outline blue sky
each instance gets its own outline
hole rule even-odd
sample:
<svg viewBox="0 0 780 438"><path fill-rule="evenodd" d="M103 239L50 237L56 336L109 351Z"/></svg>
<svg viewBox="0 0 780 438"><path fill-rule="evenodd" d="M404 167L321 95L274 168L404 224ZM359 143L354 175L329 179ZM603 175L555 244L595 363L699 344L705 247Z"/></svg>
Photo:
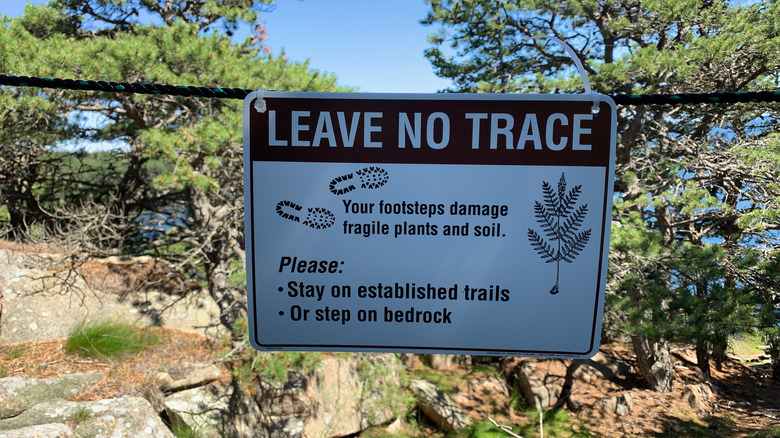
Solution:
<svg viewBox="0 0 780 438"><path fill-rule="evenodd" d="M436 77L430 64L423 56L423 51L430 46L425 37L435 29L420 25L419 21L424 18L428 8L423 0L277 0L275 10L261 15L260 20L264 22L269 33L266 43L277 55L283 48L289 60L298 61L310 60L310 66L318 70L333 73L339 78L338 84L356 87L362 92L431 93L449 87L450 81ZM0 14L11 16L22 15L27 0L1 0ZM37 0L32 3L40 4L46 2ZM84 78L97 80L102 78Z"/></svg>

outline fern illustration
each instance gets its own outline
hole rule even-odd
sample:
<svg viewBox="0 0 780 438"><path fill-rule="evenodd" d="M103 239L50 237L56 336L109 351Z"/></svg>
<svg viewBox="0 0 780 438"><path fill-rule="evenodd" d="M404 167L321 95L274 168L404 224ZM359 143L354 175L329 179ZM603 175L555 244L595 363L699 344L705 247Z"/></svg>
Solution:
<svg viewBox="0 0 780 438"><path fill-rule="evenodd" d="M577 185L567 192L566 187L565 173L562 173L556 190L546 181L542 181L543 202L535 201L534 206L534 216L541 229L541 234L532 228L528 228L528 237L532 247L545 263L556 263L556 275L555 284L549 292L554 295L560 292L559 288L560 266L561 261L571 263L583 251L591 236L591 229L584 231L579 231L588 210L587 203L576 208L576 202L581 193L581 186Z"/></svg>

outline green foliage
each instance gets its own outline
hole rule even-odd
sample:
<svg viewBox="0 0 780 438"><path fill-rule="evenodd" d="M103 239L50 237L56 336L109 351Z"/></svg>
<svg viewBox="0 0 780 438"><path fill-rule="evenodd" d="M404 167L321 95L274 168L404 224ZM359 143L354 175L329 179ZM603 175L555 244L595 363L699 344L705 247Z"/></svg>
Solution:
<svg viewBox="0 0 780 438"><path fill-rule="evenodd" d="M83 406L79 406L76 411L73 415L73 421L77 423L77 424L85 421L92 416L93 413L91 409Z"/></svg>
<svg viewBox="0 0 780 438"><path fill-rule="evenodd" d="M372 398L373 402L368 406L366 414L372 424L381 412L388 409L392 414L392 418L400 418L410 412L416 403L416 398L405 389L409 378L403 368L398 364L399 359L393 355L391 360L395 362L394 366L390 366L382 360L370 360L365 357L361 360L358 370L358 376L363 383L361 398ZM401 384L394 384L393 377L397 377ZM393 375L399 373L398 377Z"/></svg>
<svg viewBox="0 0 780 438"><path fill-rule="evenodd" d="M595 438L596 436L589 431L585 425L571 416L563 409L554 409L556 410L545 411L543 414L544 436L552 438L559 437L564 438ZM528 423L520 428L519 436L531 436L538 433L539 425L539 413L534 410L530 410L526 412L528 419Z"/></svg>
<svg viewBox="0 0 780 438"><path fill-rule="evenodd" d="M236 287L246 287L246 271L242 263L238 260L231 261L231 273L228 281Z"/></svg>
<svg viewBox="0 0 780 438"><path fill-rule="evenodd" d="M114 358L137 353L160 342L159 336L148 329L141 329L125 323L110 321L104 321L89 323L85 321L75 327L69 335L64 346L66 354L76 354L86 357L95 357Z"/></svg>
<svg viewBox="0 0 780 438"><path fill-rule="evenodd" d="M718 105L619 107L615 192L605 324L617 335L691 342L702 348L727 341L729 335L761 329L771 345L780 345L774 308L780 303L780 292L777 261L780 256L780 120L773 105L755 103L728 107ZM584 64L593 88L603 93L628 93L633 94L768 90L780 87L780 33L777 19L780 7L776 2L676 1L663 0L635 3L583 0L564 2L464 0L429 0L430 10L423 24L435 26L427 56L439 76L454 80L450 91L580 93L583 85L563 50L544 36L555 36L566 40ZM780 372L780 348L771 348L772 354Z"/></svg>
<svg viewBox="0 0 780 438"><path fill-rule="evenodd" d="M0 217L11 226L13 238L26 238L30 227L41 226L41 237L64 239L70 235L78 250L91 254L148 254L163 257L177 270L180 281L192 280L207 288L221 306L227 326L244 312L239 302L245 287L238 278L243 268L242 103L236 100L183 98L163 95L135 95L6 87L0 90L0 204L5 211ZM258 15L269 10L266 0L221 0L162 4L138 0L62 0L39 6L28 5L22 17L0 19L1 71L17 75L241 88L307 91L341 91L334 76L311 69L307 63L292 63L283 55L273 57L263 44L264 34ZM110 152L90 153L78 149L84 140L114 145ZM255 32L242 42L231 38L240 27Z"/></svg>
<svg viewBox="0 0 780 438"><path fill-rule="evenodd" d="M11 349L10 354L9 352L10 359L17 359L23 356L25 352L30 348L28 347L23 345L21 346L16 346L12 348Z"/></svg>
<svg viewBox="0 0 780 438"><path fill-rule="evenodd" d="M466 377L456 371L440 370L435 370L427 368L421 368L413 371L413 376L416 378L429 381L433 383L444 392L448 394L454 394L459 386L466 381Z"/></svg>
<svg viewBox="0 0 780 438"><path fill-rule="evenodd" d="M771 438L775 437L780 436L780 426L773 426L766 430L757 432L755 435L756 438Z"/></svg>
<svg viewBox="0 0 780 438"><path fill-rule="evenodd" d="M462 432L460 436L471 438L506 438L508 435L495 426L493 423L488 420L484 420L474 425L473 425Z"/></svg>
<svg viewBox="0 0 780 438"><path fill-rule="evenodd" d="M182 421L173 421L169 426L175 438L203 438L204 434L201 428L196 426L195 428L189 426Z"/></svg>
<svg viewBox="0 0 780 438"><path fill-rule="evenodd" d="M275 383L282 383L286 381L288 377L288 370L297 370L306 373L316 370L319 366L322 360L322 353L316 352L271 352L269 353L257 353L252 365L251 370L256 373L262 379L266 379Z"/></svg>
<svg viewBox="0 0 780 438"><path fill-rule="evenodd" d="M543 417L544 436L552 438L591 438L597 436L590 432L584 424L571 417L564 409L558 409L544 412ZM503 438L508 436L487 419L475 424L456 435L460 437L479 438ZM511 431L517 435L526 437L533 436L539 436L540 428L539 420L540 422L539 412L534 410L526 410L527 422L521 426L512 427Z"/></svg>
<svg viewBox="0 0 780 438"><path fill-rule="evenodd" d="M223 341L223 358L232 365L232 374L241 384L248 385L256 378L275 384L287 382L289 370L297 370L305 373L316 370L322 361L323 357L322 353L316 352L259 352L248 346L248 322L245 316L235 321L231 335Z"/></svg>
<svg viewBox="0 0 780 438"><path fill-rule="evenodd" d="M765 340L761 336L754 334L741 334L741 335L733 337L729 339L729 351L734 354L740 356L748 356L757 355L765 351L761 348L763 345Z"/></svg>
<svg viewBox="0 0 780 438"><path fill-rule="evenodd" d="M686 437L717 438L725 436L738 436L742 428L736 422L733 416L713 417L709 417L705 419L704 423L697 419L692 418L689 413L682 413L681 417L676 417L671 421L665 425L664 429L660 436L677 437ZM759 437L763 436L758 433L750 436Z"/></svg>

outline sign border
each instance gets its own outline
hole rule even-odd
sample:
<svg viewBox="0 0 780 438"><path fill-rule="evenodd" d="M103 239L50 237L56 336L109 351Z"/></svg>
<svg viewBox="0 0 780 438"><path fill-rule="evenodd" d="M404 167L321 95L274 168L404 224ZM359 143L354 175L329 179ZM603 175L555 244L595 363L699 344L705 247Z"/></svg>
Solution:
<svg viewBox="0 0 780 438"><path fill-rule="evenodd" d="M597 99L608 106L612 121L609 135L610 143L609 159L605 174L604 198L604 210L602 214L603 232L599 249L600 256L590 346L587 351L529 350L512 350L479 348L427 347L387 345L260 344L257 331L257 291L254 266L254 198L253 169L250 152L251 144L251 127L249 122L251 111L256 111L254 104L260 93L256 91L246 96L243 106L243 142L245 239L249 336L249 340L253 348L262 351L287 350L306 351L398 352L444 354L480 354L484 355L588 359L597 353L600 345L600 331L602 324L607 276L609 243L611 227L613 189L615 168L617 126L616 105L610 96L599 94ZM327 99L350 100L397 100L412 101L416 100L467 101L509 101L524 102L533 101L594 102L593 94L487 94L463 93L441 94L302 92L264 91L261 96L273 99Z"/></svg>

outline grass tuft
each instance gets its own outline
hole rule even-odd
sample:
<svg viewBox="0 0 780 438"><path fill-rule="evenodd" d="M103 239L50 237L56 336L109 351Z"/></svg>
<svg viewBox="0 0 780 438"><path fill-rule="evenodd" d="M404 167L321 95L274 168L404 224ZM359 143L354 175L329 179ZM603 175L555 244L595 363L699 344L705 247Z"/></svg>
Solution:
<svg viewBox="0 0 780 438"><path fill-rule="evenodd" d="M80 406L76 411L74 414L74 418L73 421L77 423L81 423L85 421L92 416L93 412L90 409L83 406Z"/></svg>
<svg viewBox="0 0 780 438"><path fill-rule="evenodd" d="M159 344L159 336L147 329L140 329L129 324L112 321L100 321L102 322L89 323L83 322L76 327L67 338L65 345L65 352L69 354L76 354L86 357L119 357L140 352L144 349Z"/></svg>
<svg viewBox="0 0 780 438"><path fill-rule="evenodd" d="M193 429L182 421L174 421L170 427L173 434L175 438L203 438L204 434L197 428Z"/></svg>

